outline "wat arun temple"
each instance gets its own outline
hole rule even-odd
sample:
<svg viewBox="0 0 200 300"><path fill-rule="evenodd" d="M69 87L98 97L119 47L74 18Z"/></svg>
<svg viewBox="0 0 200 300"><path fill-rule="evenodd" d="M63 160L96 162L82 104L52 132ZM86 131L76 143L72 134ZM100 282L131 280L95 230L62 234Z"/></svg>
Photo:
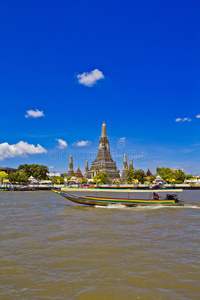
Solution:
<svg viewBox="0 0 200 300"><path fill-rule="evenodd" d="M110 147L109 140L107 135L107 131L105 122L104 121L102 127L101 131L101 135L99 143L98 152L96 159L93 161L91 166L89 169L88 161L86 161L85 174L85 178L90 179L91 179L95 176L100 172L102 173L106 173L111 180L120 178L120 172L117 167L115 162L113 160L110 151ZM68 175L73 175L73 159L71 155L69 164Z"/></svg>
<svg viewBox="0 0 200 300"><path fill-rule="evenodd" d="M97 157L96 158L94 162L93 161L90 170L86 170L86 178L91 179L99 173L99 172L106 173L111 180L115 179L120 178L119 171L117 167L115 162L113 160L110 153L110 146L107 134L107 131L105 122L103 122L99 144ZM86 167L87 169L87 164Z"/></svg>
<svg viewBox="0 0 200 300"><path fill-rule="evenodd" d="M115 179L120 179L120 181L124 182L126 181L127 171L130 170L134 170L133 163L133 159L130 159L130 164L128 165L127 161L127 157L126 153L124 153L123 160L123 167L122 172L121 174L116 165L116 162L113 161L110 151L110 147L109 140L107 134L107 130L105 122L103 122L101 132L101 136L99 142L98 153L95 160L92 163L90 168L89 169L89 164L87 160L86 159L85 172L84 177L80 170L79 167L76 172L74 172L73 165L73 158L71 154L69 161L68 176L74 176L80 179L86 178L90 181L92 179L99 173L106 173L112 182ZM150 178L152 175L151 171L148 169L146 173L146 176Z"/></svg>

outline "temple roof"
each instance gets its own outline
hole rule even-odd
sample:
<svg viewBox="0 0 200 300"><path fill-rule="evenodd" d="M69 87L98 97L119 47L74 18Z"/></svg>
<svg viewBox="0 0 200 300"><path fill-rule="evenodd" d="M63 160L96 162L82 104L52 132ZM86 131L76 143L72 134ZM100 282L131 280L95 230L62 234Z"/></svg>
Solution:
<svg viewBox="0 0 200 300"><path fill-rule="evenodd" d="M78 168L76 172L77 173L81 173L82 175L82 173L79 167Z"/></svg>
<svg viewBox="0 0 200 300"><path fill-rule="evenodd" d="M148 169L146 173L146 176L152 176L152 172Z"/></svg>

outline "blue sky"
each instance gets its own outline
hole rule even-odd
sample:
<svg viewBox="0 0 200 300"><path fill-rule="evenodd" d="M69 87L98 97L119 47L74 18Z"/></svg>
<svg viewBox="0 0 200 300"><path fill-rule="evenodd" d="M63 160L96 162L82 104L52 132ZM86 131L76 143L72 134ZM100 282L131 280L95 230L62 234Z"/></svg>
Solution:
<svg viewBox="0 0 200 300"><path fill-rule="evenodd" d="M120 1L103 0L83 1L76 0L60 1L11 1L0 2L0 108L1 114L0 165L14 167L24 163L37 163L51 166L50 171L67 172L69 154L73 152L75 169L79 166L84 171L86 158L91 163L95 157L103 120L105 120L112 150L113 158L121 170L123 153L127 152L128 162L132 156L135 168L150 169L154 172L157 167L183 168L186 173L200 174L200 104L200 21L199 16L200 2L195 0L151 1L144 0Z"/></svg>

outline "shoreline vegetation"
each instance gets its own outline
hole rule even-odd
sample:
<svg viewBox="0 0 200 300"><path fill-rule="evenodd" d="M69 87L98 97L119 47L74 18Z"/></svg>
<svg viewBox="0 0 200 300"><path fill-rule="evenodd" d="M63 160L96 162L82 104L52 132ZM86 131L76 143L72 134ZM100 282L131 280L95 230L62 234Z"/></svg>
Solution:
<svg viewBox="0 0 200 300"><path fill-rule="evenodd" d="M148 190L150 191L158 189L158 188L163 189L170 189L174 190L178 189L187 190L200 190L200 185L184 184L166 184L161 187L159 186L154 187L153 185L147 185L143 184L135 185L128 185L124 184L118 185L117 186L113 184L106 184L104 185L91 185L89 189L100 189L104 190L109 189L117 189L122 190L120 189L135 190ZM22 184L17 184L9 185L11 184L7 185L0 185L0 191L44 191L51 190L60 189L64 187L68 187L67 185L65 184L57 184L47 185L33 184L35 185L29 184L30 185ZM82 187L78 185L73 185L68 188L76 188L85 189L84 185Z"/></svg>
<svg viewBox="0 0 200 300"><path fill-rule="evenodd" d="M5 171L0 172L0 190L22 190L26 191L41 190L49 190L66 186L76 187L99 188L117 188L121 189L125 188L132 189L141 189L168 188L174 189L178 188L187 189L200 189L200 181L199 177L195 178L194 176L185 174L183 170L174 170L164 167L156 169L156 173L152 174L150 170L145 171L141 169L137 170L132 167L126 170L126 172L120 179L110 180L107 174L100 171L92 180L89 180L82 175L81 171L76 172L70 177L67 173L59 174L63 176L56 176L50 177L49 170L47 166L35 164L30 165L26 164L19 166L15 172L6 173Z"/></svg>

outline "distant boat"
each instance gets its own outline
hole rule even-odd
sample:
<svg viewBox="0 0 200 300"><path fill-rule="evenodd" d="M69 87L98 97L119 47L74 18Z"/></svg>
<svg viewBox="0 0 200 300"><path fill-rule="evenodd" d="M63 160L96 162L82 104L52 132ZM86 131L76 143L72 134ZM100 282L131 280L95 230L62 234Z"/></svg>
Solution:
<svg viewBox="0 0 200 300"><path fill-rule="evenodd" d="M174 192L174 190L156 190L156 192L152 191L151 192L151 199L138 199L130 197L130 190L122 191L128 193L128 197L123 198L117 197L119 195L115 194L116 196L111 198L106 196L100 195L102 191L98 192L98 196L90 195L77 195L69 193L72 191L75 192L75 190L81 192L84 190L80 189L70 189L67 191L68 190L62 191L53 191L58 193L65 198L75 203L84 205L95 206L121 205L128 206L126 207L143 206L161 205L164 206L183 206L184 202L181 200L179 200L177 194L167 194L165 198L160 197L158 194L160 192ZM106 190L106 192L113 192L113 190ZM136 191L142 193L148 192L146 191ZM182 192L182 190L175 190L178 192Z"/></svg>

